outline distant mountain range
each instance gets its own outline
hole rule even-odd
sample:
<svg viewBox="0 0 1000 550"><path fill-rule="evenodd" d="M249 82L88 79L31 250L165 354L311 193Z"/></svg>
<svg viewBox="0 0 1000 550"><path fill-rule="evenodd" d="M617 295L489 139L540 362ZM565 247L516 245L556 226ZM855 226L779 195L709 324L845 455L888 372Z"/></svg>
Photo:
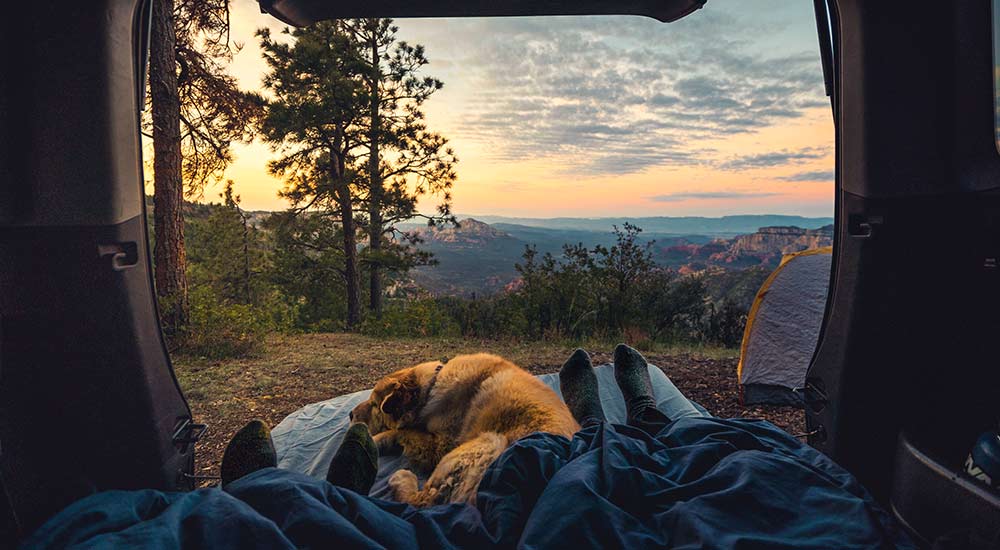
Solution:
<svg viewBox="0 0 1000 550"><path fill-rule="evenodd" d="M778 263L784 254L832 244L834 219L776 215L741 215L720 217L562 218L547 219L488 216L462 219L459 227L428 228L425 223L400 223L400 229L419 232L423 238L422 248L433 253L439 265L418 268L410 272L411 279L397 284L402 288L425 290L437 295L456 295L489 294L503 290L518 277L514 264L521 261L526 246L533 245L541 252L560 256L564 245L580 243L589 248L599 245L610 246L615 242L613 226L629 222L643 229L639 237L640 242L655 241L651 249L655 260L661 265L686 273L704 273L712 299L733 298L748 307L760 283ZM185 216L189 221L206 219L211 213L213 205L185 202ZM259 226L273 212L247 211L251 225ZM152 228L153 198L146 196L148 222Z"/></svg>
<svg viewBox="0 0 1000 550"><path fill-rule="evenodd" d="M659 264L677 269L683 273L736 270L758 266L766 271L773 269L784 254L831 244L833 235L832 219L826 218L803 218L791 216L731 216L729 221L721 222L722 218L646 218L603 220L572 219L544 220L518 219L535 223L554 222L552 228L515 224L507 221L490 224L478 219L461 219L459 227L432 228L412 226L425 239L420 247L433 253L439 265L415 269L411 274L414 284L437 295L489 294L502 290L518 276L514 265L520 262L526 246L533 245L542 253L560 254L564 245L580 243L588 247L613 244L615 237L611 230L613 224L628 221L645 228L650 225L658 231L643 231L640 241L655 241L652 249L653 257ZM786 225L754 228L741 234L730 235L720 230L740 227L747 219L784 220L806 220L814 229ZM680 234L669 231L685 227L713 228L718 232L706 234ZM606 229L583 229L589 222Z"/></svg>
<svg viewBox="0 0 1000 550"><path fill-rule="evenodd" d="M778 265L784 255L804 250L832 245L833 235L833 224L816 229L806 229L790 226L762 227L753 233L737 236L730 239L719 238L703 245L684 245L661 248L656 256L659 263L678 268L681 273L692 273L715 267L730 269L738 269L757 266L772 269Z"/></svg>
<svg viewBox="0 0 1000 550"><path fill-rule="evenodd" d="M812 218L799 216L779 215L737 215L717 217L621 217L581 218L566 217L556 218L524 218L484 215L480 216L467 216L482 222L502 228L511 225L550 229L607 232L612 230L612 226L628 222L641 228L647 233L683 235L731 236L755 232L758 228L776 226L791 226L811 229L833 224L833 218L827 217Z"/></svg>

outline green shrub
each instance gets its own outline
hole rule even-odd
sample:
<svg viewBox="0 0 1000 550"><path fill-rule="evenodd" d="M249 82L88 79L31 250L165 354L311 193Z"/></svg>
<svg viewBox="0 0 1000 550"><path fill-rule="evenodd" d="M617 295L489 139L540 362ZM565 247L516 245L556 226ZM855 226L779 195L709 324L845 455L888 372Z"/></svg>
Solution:
<svg viewBox="0 0 1000 550"><path fill-rule="evenodd" d="M747 321L747 312L733 301L726 300L719 306L710 304L708 313L705 318L701 332L702 340L707 343L719 345L730 348L739 347L742 341L744 329Z"/></svg>
<svg viewBox="0 0 1000 550"><path fill-rule="evenodd" d="M181 340L181 349L184 353L216 359L242 357L259 353L263 348L267 334L277 329L273 313L245 304L234 304L223 302L209 287L194 287L189 294L189 319Z"/></svg>
<svg viewBox="0 0 1000 550"><path fill-rule="evenodd" d="M528 323L522 303L519 296L507 294L477 299L454 297L436 298L437 307L459 327L461 335L466 337L494 339L501 338L524 338L528 332Z"/></svg>
<svg viewBox="0 0 1000 550"><path fill-rule="evenodd" d="M251 306L258 317L265 322L270 331L286 333L294 331L299 322L300 316L299 305L292 303L278 290L272 289L269 293L259 298L259 302Z"/></svg>
<svg viewBox="0 0 1000 550"><path fill-rule="evenodd" d="M370 315L361 325L361 333L381 337L460 336L461 328L434 299L421 299L411 301L390 302L383 312L381 319Z"/></svg>

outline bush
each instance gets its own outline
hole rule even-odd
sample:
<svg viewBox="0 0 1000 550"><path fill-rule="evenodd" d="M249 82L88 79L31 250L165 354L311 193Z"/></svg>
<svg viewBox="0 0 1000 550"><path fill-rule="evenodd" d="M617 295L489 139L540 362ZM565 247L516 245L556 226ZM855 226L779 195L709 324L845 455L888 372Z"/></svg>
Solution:
<svg viewBox="0 0 1000 550"><path fill-rule="evenodd" d="M263 348L267 334L279 328L276 324L275 315L280 319L282 315L245 304L233 304L224 302L208 287L194 287L189 294L189 320L181 339L181 348L184 353L216 359L242 357L259 353Z"/></svg>
<svg viewBox="0 0 1000 550"><path fill-rule="evenodd" d="M744 329L747 321L747 312L733 301L725 300L719 307L711 303L703 325L701 333L703 341L732 348L739 347L742 341Z"/></svg>
<svg viewBox="0 0 1000 550"><path fill-rule="evenodd" d="M299 305L293 303L278 290L271 289L269 293L260 297L258 302L251 306L258 319L266 325L269 331L286 333L294 330L299 323L300 317Z"/></svg>
<svg viewBox="0 0 1000 550"><path fill-rule="evenodd" d="M383 337L460 336L461 328L434 299L421 299L411 301L392 302L387 305L380 319L373 316L366 318L361 325L361 332L369 335Z"/></svg>
<svg viewBox="0 0 1000 550"><path fill-rule="evenodd" d="M494 339L499 338L522 338L528 333L528 322L526 318L523 304L518 295L499 295L491 297L470 300L465 298L451 297L437 299L437 304L444 314L455 322L459 328L461 335L466 337Z"/></svg>

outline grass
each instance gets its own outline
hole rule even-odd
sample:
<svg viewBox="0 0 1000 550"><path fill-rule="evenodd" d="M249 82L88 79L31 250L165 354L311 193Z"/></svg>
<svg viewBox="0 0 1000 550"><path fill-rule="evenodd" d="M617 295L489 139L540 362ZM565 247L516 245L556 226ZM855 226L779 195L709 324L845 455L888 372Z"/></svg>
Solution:
<svg viewBox="0 0 1000 550"><path fill-rule="evenodd" d="M269 337L265 351L256 357L220 360L182 355L173 357L175 371L197 421L207 423L209 430L198 447L196 474L215 475L225 446L232 434L251 418L260 418L272 426L297 409L309 403L372 387L377 380L389 372L424 361L483 351L499 354L536 374L556 371L576 347L583 347L593 354L595 364L610 362L614 342L530 342L436 338L402 338L378 339L356 334L323 333L295 335L276 335ZM735 372L739 350L720 348L653 344L642 348L644 355L668 374L680 390L718 416L743 416L765 418L793 433L803 431L800 410L783 407L757 407L746 409L739 405Z"/></svg>

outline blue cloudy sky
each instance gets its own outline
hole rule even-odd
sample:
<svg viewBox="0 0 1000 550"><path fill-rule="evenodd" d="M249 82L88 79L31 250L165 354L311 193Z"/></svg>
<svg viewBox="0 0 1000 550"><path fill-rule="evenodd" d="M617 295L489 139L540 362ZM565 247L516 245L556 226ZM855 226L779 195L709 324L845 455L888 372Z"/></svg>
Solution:
<svg viewBox="0 0 1000 550"><path fill-rule="evenodd" d="M430 62L425 72L443 80L446 86L427 103L428 125L450 137L460 160L454 194L455 210L461 213L534 216L667 215L719 215L741 213L787 213L829 216L833 207L833 129L828 98L824 94L811 1L710 0L705 8L671 25L637 17L585 17L398 20L400 38L424 45ZM271 152L260 143L237 148L237 161L226 176L235 180L248 208L283 208L276 192L282 185L263 169ZM235 39L245 43L232 68L244 86L258 88L264 66L252 35L258 26L282 27L259 13L253 0L238 0L233 15Z"/></svg>

